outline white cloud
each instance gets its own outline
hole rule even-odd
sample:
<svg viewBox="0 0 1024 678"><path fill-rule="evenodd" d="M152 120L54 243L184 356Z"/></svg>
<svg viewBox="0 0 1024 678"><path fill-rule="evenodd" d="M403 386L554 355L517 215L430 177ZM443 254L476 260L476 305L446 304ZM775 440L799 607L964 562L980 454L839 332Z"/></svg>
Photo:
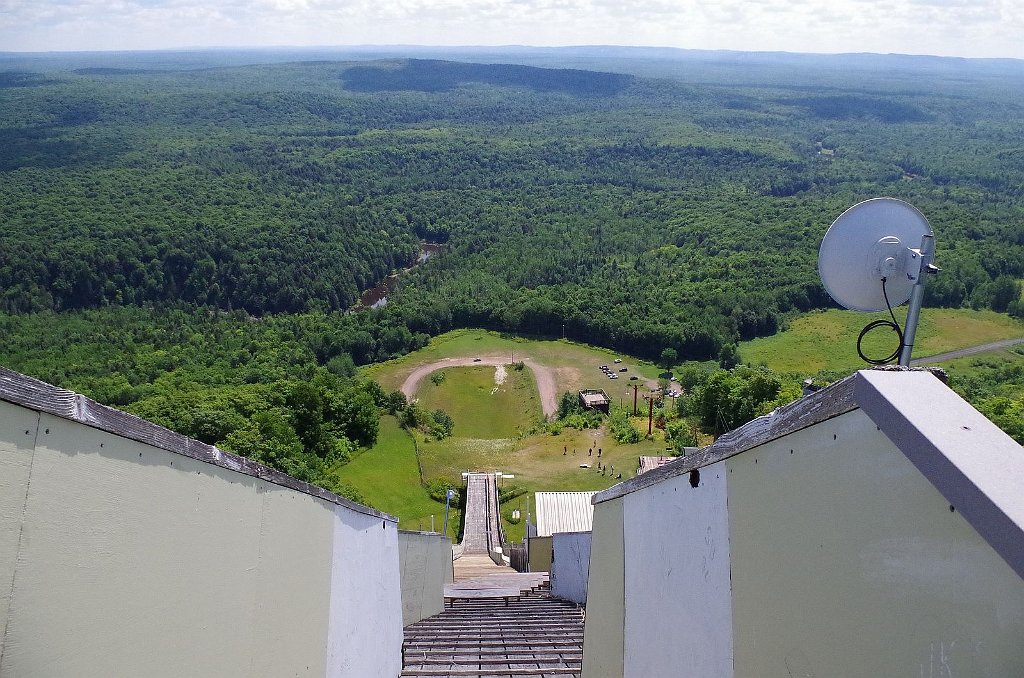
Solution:
<svg viewBox="0 0 1024 678"><path fill-rule="evenodd" d="M457 45L504 44L560 45L573 44L657 45L690 48L821 52L862 51L938 54L943 55L1024 57L1024 4L1016 0L666 0L627 1L613 0L0 0L0 49L35 50L82 49L130 49L193 46L272 45L328 45L392 43Z"/></svg>

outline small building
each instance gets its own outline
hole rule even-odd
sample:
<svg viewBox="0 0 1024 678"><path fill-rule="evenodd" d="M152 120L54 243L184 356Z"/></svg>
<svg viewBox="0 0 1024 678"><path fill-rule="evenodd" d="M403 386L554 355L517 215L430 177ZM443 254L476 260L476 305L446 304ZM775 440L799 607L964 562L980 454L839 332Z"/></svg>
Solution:
<svg viewBox="0 0 1024 678"><path fill-rule="evenodd" d="M727 678L768 678L794 676L1022 676L1024 665L1024 449L951 390L930 370L887 369L862 371L730 432L709 446L595 495L583 664L583 677L694 675Z"/></svg>
<svg viewBox="0 0 1024 678"><path fill-rule="evenodd" d="M535 496L536 516L536 526L531 526L528 543L530 571L549 571L553 596L581 604L586 602L591 534L594 510L592 501L597 492L537 492Z"/></svg>
<svg viewBox="0 0 1024 678"><path fill-rule="evenodd" d="M579 391L579 397L581 406L587 409L596 409L609 414L610 401L609 397L603 390L597 389L586 389Z"/></svg>
<svg viewBox="0 0 1024 678"><path fill-rule="evenodd" d="M535 492L536 518L536 536L548 537L556 533L590 531L592 527L594 508L591 500L598 492Z"/></svg>
<svg viewBox="0 0 1024 678"><path fill-rule="evenodd" d="M651 471L675 460L678 457L672 456L640 456L637 472L638 475Z"/></svg>
<svg viewBox="0 0 1024 678"><path fill-rule="evenodd" d="M637 474L638 475L654 470L679 458L678 456L666 456L640 456L638 465ZM687 456L700 450L700 447L683 447L681 456Z"/></svg>

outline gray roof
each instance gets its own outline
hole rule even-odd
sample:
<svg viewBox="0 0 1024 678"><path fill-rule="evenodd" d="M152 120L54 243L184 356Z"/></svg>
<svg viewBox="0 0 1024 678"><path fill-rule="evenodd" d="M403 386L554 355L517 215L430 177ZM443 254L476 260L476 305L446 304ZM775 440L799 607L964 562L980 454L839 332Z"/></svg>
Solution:
<svg viewBox="0 0 1024 678"><path fill-rule="evenodd" d="M592 498L598 493L594 492L537 492L535 496L537 531L537 536L549 536L555 533L592 531L593 509Z"/></svg>

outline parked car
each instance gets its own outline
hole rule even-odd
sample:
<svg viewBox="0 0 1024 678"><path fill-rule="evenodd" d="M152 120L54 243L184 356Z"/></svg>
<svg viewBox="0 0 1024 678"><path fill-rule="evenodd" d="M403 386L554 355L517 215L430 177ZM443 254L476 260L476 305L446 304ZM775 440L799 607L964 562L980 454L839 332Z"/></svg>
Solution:
<svg viewBox="0 0 1024 678"><path fill-rule="evenodd" d="M628 378L631 380L638 380L638 378L636 375L632 375Z"/></svg>
<svg viewBox="0 0 1024 678"><path fill-rule="evenodd" d="M614 359L614 363L617 364L621 363L623 361L620 359Z"/></svg>
<svg viewBox="0 0 1024 678"><path fill-rule="evenodd" d="M623 367L619 369L620 374L628 371L626 367Z"/></svg>

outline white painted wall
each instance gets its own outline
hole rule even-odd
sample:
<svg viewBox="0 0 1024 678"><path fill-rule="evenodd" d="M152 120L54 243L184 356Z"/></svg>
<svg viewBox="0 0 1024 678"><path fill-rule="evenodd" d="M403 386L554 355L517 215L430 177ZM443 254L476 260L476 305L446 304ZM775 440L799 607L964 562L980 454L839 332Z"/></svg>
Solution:
<svg viewBox="0 0 1024 678"><path fill-rule="evenodd" d="M727 459L733 583L736 675L754 678L801 676L908 676L933 678L959 676L1024 676L1024 582L941 495L861 410L856 410Z"/></svg>
<svg viewBox="0 0 1024 678"><path fill-rule="evenodd" d="M552 535L552 547L553 557L550 573L551 594L555 597L584 605L587 601L587 587L590 563L592 532L557 533Z"/></svg>
<svg viewBox="0 0 1024 678"><path fill-rule="evenodd" d="M396 523L237 472L127 439L79 423L0 402L0 592L4 624L0 641L0 676L261 676L306 675L394 676L400 671L401 618Z"/></svg>
<svg viewBox="0 0 1024 678"><path fill-rule="evenodd" d="M624 496L625 607L624 628L624 676L704 676L722 678L733 676L732 613L731 609L729 515L733 509L727 502L726 466L721 462L701 469L698 488L691 487L689 476L681 475Z"/></svg>
<svg viewBox="0 0 1024 678"><path fill-rule="evenodd" d="M398 540L401 586L403 625L407 626L427 617L441 613L444 608L444 585L453 581L452 542L444 535L400 530Z"/></svg>
<svg viewBox="0 0 1024 678"><path fill-rule="evenodd" d="M401 647L403 639L401 609L401 595L396 524L373 516L355 512L339 506L335 510L333 567L330 589L330 620L328 630L327 676L397 676L401 670Z"/></svg>

